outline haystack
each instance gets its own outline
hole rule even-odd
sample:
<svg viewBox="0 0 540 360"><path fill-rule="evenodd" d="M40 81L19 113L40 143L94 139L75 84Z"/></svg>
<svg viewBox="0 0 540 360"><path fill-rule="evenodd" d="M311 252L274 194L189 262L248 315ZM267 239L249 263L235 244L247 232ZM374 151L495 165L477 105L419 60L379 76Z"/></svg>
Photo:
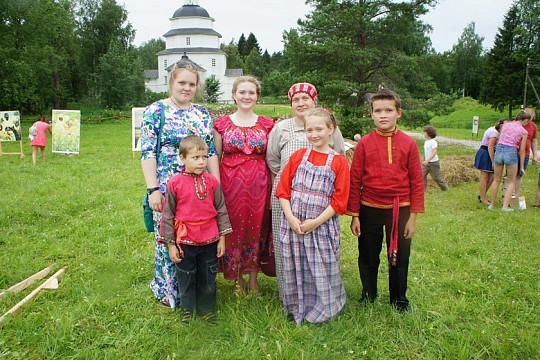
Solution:
<svg viewBox="0 0 540 360"><path fill-rule="evenodd" d="M479 171L474 168L474 158L470 156L449 156L441 160L441 173L443 178L450 188L463 183L478 182L480 177ZM428 176L428 188L439 188L437 184L433 180L429 174Z"/></svg>

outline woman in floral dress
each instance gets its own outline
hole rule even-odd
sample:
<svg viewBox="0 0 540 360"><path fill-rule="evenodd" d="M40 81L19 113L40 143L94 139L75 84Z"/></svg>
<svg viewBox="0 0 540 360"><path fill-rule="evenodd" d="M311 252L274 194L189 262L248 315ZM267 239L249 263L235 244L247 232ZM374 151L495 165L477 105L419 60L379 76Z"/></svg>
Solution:
<svg viewBox="0 0 540 360"><path fill-rule="evenodd" d="M154 212L154 217L156 241L154 278L150 285L154 295L164 306L176 307L177 285L175 278L176 269L169 257L167 245L159 243L161 214L163 208L166 185L169 179L183 169L178 156L178 147L181 140L186 136L196 134L205 140L209 148L208 171L219 179L219 166L212 134L212 121L206 107L191 103L200 84L199 73L186 63L180 62L174 66L170 75L169 88L170 97L154 103L145 109L141 126L141 154L142 168L146 183L150 206ZM160 121L162 111L164 115L164 123L161 133L159 133ZM161 138L160 151L156 159L157 142L158 136Z"/></svg>
<svg viewBox="0 0 540 360"><path fill-rule="evenodd" d="M226 280L236 280L240 291L245 292L244 274L249 274L248 290L258 292L257 274L260 270L260 254L270 233L270 197L271 187L269 170L266 165L265 158L268 136L274 124L272 119L256 115L253 111L261 92L258 80L251 76L241 76L234 82L232 93L238 110L230 116L223 116L214 122L214 138L218 154L223 153L220 166L221 183L233 232L226 237L226 253L220 260L220 268Z"/></svg>

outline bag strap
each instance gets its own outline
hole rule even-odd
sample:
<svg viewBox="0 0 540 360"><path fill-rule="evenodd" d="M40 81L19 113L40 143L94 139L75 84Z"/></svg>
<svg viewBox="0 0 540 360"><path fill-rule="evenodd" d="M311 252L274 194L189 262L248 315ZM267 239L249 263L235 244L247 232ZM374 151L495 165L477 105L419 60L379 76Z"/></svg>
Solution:
<svg viewBox="0 0 540 360"><path fill-rule="evenodd" d="M160 116L160 124L158 134L158 139L156 151L156 162L160 152L161 142L161 134L164 123L164 105L160 100L159 102L161 107Z"/></svg>

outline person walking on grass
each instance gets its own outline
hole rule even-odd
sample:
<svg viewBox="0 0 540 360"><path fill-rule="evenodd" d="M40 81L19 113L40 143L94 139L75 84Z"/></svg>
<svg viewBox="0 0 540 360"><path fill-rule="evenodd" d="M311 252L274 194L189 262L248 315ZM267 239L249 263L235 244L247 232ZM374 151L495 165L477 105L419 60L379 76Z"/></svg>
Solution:
<svg viewBox="0 0 540 360"><path fill-rule="evenodd" d="M43 162L46 162L46 156L45 149L47 142L47 131L52 134L51 125L50 126L48 116L44 115L31 126L29 130L32 150L32 159L33 165L36 165L38 148L41 151Z"/></svg>
<svg viewBox="0 0 540 360"><path fill-rule="evenodd" d="M283 171L275 195L279 199L283 212L279 236L282 250L283 274L284 282L281 297L287 316L299 326L304 319L310 323L320 323L334 319L342 309L346 300L345 290L340 275L340 227L339 214L345 213L349 190L349 169L346 157L335 152L329 144L332 135L338 126L332 114L323 109L311 109L305 116L305 132L312 148L303 148L293 153Z"/></svg>
<svg viewBox="0 0 540 360"><path fill-rule="evenodd" d="M372 95L370 101L371 113L376 129L361 139L356 147L351 168L351 181L350 194L347 207L347 214L352 216L351 231L358 239L358 264L363 288L361 302L374 302L377 296L377 280L384 229L388 251L390 304L401 312L407 312L409 308L409 301L406 296L409 259L412 238L416 232L416 214L424 212L424 190L423 177L418 147L413 139L398 129L396 123L402 114L400 97L394 92L383 88Z"/></svg>
<svg viewBox="0 0 540 360"><path fill-rule="evenodd" d="M516 173L520 170L521 176L525 175L524 163L525 157L525 150L527 139L527 132L522 125L530 120L530 114L520 110L514 121L508 122L503 125L496 150L493 164L494 170L494 179L491 190L491 200L488 209L494 209L499 187L502 177L504 165L506 164L508 185L504 194L502 211L513 211L514 209L509 207L510 200L515 188ZM519 147L519 159L516 151Z"/></svg>
<svg viewBox="0 0 540 360"><path fill-rule="evenodd" d="M423 133L424 137L426 140L424 143L424 159L425 159L422 163L423 168L424 190L427 190L427 177L429 173L432 178L439 186L443 191L448 191L448 187L441 175L439 158L438 157L438 146L437 142L435 138L437 134L435 127L431 126L425 126Z"/></svg>
<svg viewBox="0 0 540 360"><path fill-rule="evenodd" d="M166 197L161 222L160 242L168 246L170 260L175 263L178 288L178 303L182 310L182 324L186 325L190 323L195 313L205 320L215 324L217 319L215 313L216 299L216 278L218 266L218 258L225 254L225 235L232 232L223 194L218 180L212 175L205 172L208 156L208 147L204 140L195 134L184 138L179 144L179 156L184 166L182 172L171 178L167 184Z"/></svg>

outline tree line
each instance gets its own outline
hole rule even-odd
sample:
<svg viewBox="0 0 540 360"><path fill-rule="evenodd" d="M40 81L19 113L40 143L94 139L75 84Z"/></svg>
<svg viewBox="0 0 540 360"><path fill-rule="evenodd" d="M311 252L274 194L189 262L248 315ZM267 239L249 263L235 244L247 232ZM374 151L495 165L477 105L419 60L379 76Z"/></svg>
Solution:
<svg viewBox="0 0 540 360"><path fill-rule="evenodd" d="M533 59L532 64L540 65L540 6L538 0L515 0L506 14L492 47L486 52L481 45L484 39L477 34L474 22L467 25L451 50L440 54L433 49L429 35L432 28L421 20L421 16L437 5L438 0L395 1L383 0L308 0L311 10L297 27L283 32L284 50L271 54L262 50L254 34L244 35L221 46L227 57L227 68L242 68L245 74L253 74L263 81L263 96L284 96L292 82L309 81L317 86L323 103L339 109L342 118L352 120L341 125L352 131L362 131L357 119L366 114L367 95L382 85L394 89L404 97L406 106L404 120L413 126L425 124L433 114L448 111L455 98L467 95L499 109L509 106L510 111L522 101L527 59ZM144 69L157 69L157 52L165 48L163 39L153 39L138 47L132 45L135 32L128 20L126 9L112 0L0 0L0 79L1 83L0 107L36 112L45 108L65 106L68 101L89 100L106 107L116 108L132 105L146 105L152 95L144 89ZM537 65L529 69L531 84L540 84L540 72ZM540 107L534 91L528 91L527 103Z"/></svg>

